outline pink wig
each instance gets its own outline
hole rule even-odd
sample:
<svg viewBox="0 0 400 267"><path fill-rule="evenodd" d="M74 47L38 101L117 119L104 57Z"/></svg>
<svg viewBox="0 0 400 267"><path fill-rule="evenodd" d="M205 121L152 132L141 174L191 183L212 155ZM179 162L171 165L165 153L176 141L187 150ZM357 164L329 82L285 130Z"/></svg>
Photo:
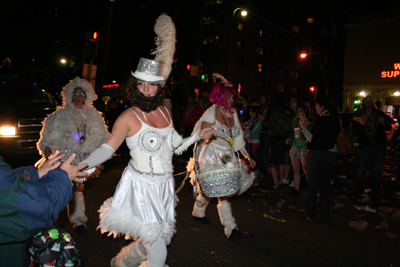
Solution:
<svg viewBox="0 0 400 267"><path fill-rule="evenodd" d="M232 114L234 111L233 103L231 104L233 105L229 106L228 101L228 95L233 94L233 96L236 95L236 91L231 87L230 86L226 86L224 83L218 82L214 87L210 95L210 100L213 104L225 107L225 108L229 109L229 110Z"/></svg>

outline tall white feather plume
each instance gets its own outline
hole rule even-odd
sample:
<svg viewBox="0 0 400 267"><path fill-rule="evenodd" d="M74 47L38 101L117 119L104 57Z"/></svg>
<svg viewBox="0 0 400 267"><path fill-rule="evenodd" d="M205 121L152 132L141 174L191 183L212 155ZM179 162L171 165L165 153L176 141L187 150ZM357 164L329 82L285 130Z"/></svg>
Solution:
<svg viewBox="0 0 400 267"><path fill-rule="evenodd" d="M151 54L156 56L154 60L160 63L165 63L165 68L163 72L163 78L167 79L172 69L172 65L174 57L175 50L176 36L176 31L175 26L171 18L167 14L163 13L157 18L154 30L157 35L155 39L155 43L157 47Z"/></svg>

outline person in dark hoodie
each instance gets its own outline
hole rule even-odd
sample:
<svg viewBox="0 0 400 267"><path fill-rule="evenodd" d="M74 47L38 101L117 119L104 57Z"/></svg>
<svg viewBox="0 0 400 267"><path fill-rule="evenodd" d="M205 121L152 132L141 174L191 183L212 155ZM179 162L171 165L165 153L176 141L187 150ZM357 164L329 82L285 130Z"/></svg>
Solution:
<svg viewBox="0 0 400 267"><path fill-rule="evenodd" d="M34 166L21 167L13 170L0 156L0 266L21 267L26 266L26 259L25 240L33 236L41 229L47 228L53 225L52 214L56 220L59 214L71 200L73 191L72 181L77 181L82 182L78 177L82 177L87 176L87 173L82 173L78 170L85 168L88 164L84 164L77 166L71 164L76 155L71 156L68 160L61 164L60 159L65 155L55 154L53 158L47 160L41 168L37 170Z"/></svg>
<svg viewBox="0 0 400 267"><path fill-rule="evenodd" d="M329 191L330 181L334 170L337 154L337 146L336 142L340 129L340 118L337 109L333 107L333 100L328 96L324 95L317 98L315 107L318 115L314 122L311 132L306 128L309 120L305 117L300 119L299 126L307 140L307 149L306 162L309 178L309 187L307 199L307 220L310 222L316 220L317 200L317 193L320 192L321 214L321 221L323 225L329 225L330 197Z"/></svg>

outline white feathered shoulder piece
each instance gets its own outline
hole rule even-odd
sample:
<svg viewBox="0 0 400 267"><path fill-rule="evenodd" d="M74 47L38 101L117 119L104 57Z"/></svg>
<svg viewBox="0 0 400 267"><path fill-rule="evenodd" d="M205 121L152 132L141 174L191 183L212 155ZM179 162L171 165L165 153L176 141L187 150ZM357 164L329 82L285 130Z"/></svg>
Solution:
<svg viewBox="0 0 400 267"><path fill-rule="evenodd" d="M158 35L155 39L155 43L158 47L150 54L155 55L155 61L165 64L165 68L163 72L163 76L166 81L172 69L172 65L174 58L174 54L176 49L175 45L176 41L176 32L175 25L170 17L166 13L162 13L157 19L154 28L154 32Z"/></svg>

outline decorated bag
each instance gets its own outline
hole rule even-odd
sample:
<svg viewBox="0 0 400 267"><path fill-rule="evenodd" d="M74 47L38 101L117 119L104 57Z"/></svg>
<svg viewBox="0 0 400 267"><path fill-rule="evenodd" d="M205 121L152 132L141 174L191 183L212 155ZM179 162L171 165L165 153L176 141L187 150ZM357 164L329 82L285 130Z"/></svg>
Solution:
<svg viewBox="0 0 400 267"><path fill-rule="evenodd" d="M81 266L81 259L78 250L76 249L75 242L69 234L62 229L55 225L55 226L40 231L33 237L27 241L27 247L30 267L41 267L60 266L67 267L72 266L74 267Z"/></svg>

